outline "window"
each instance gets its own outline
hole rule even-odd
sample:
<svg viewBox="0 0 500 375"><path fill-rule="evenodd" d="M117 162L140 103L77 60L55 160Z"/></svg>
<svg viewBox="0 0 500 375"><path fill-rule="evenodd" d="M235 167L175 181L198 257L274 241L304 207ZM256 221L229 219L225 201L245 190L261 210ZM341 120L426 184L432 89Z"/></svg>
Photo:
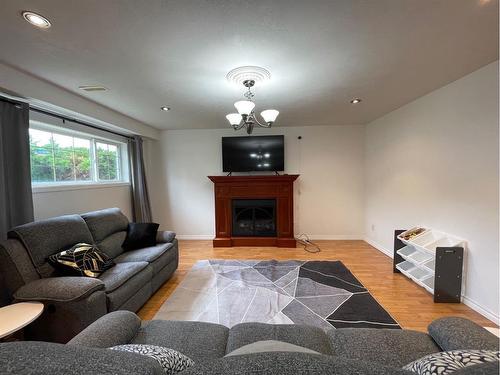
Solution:
<svg viewBox="0 0 500 375"><path fill-rule="evenodd" d="M119 177L119 167L120 163L119 152L119 146L115 144L106 143L102 142L96 142L96 154L98 174L98 179L102 181L116 181Z"/></svg>
<svg viewBox="0 0 500 375"><path fill-rule="evenodd" d="M31 170L32 184L37 185L86 184L99 183L128 182L127 154L126 156L127 146L123 143L106 140L75 132L39 126L31 126L29 130L30 140Z"/></svg>

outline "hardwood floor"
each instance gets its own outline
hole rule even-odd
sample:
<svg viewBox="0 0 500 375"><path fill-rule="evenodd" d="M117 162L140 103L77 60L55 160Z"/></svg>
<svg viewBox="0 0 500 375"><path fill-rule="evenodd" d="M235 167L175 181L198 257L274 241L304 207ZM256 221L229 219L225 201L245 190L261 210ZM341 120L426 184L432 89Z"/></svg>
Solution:
<svg viewBox="0 0 500 375"><path fill-rule="evenodd" d="M457 316L469 318L483 326L496 327L493 323L463 304L440 304L434 303L431 295L401 274L393 274L392 269L392 259L388 257L363 241L315 241L322 249L321 253L312 254L305 251L302 247L292 248L254 247L212 248L212 241L181 240L179 244L180 256L179 268L171 279L162 286L143 307L138 314L142 319L151 320L156 312L177 286L195 262L204 259L272 259L283 260L287 259L310 260L341 260L364 285L387 311L396 319L403 328L425 331L428 324L435 319L444 316Z"/></svg>

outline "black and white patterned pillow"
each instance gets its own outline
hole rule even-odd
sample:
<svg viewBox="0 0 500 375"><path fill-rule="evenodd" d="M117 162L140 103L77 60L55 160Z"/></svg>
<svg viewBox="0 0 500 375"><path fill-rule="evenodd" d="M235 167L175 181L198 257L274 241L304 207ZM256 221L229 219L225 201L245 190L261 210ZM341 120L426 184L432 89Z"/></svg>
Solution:
<svg viewBox="0 0 500 375"><path fill-rule="evenodd" d="M403 369L411 371L421 375L444 375L451 374L456 371L465 367L488 362L500 361L500 351L478 350L455 350L453 351L441 352L428 355L413 362L403 367Z"/></svg>
<svg viewBox="0 0 500 375"><path fill-rule="evenodd" d="M56 267L63 268L70 270L77 274L84 276L96 278L100 276L103 272L115 266L114 261L101 251L94 245L85 243L78 243L69 249L55 254L49 257L49 262Z"/></svg>
<svg viewBox="0 0 500 375"><path fill-rule="evenodd" d="M112 350L122 351L134 353L150 357L156 360L161 366L166 374L172 375L182 371L194 365L194 361L180 352L167 348L159 346L142 344L129 344L125 345L120 345L109 348Z"/></svg>

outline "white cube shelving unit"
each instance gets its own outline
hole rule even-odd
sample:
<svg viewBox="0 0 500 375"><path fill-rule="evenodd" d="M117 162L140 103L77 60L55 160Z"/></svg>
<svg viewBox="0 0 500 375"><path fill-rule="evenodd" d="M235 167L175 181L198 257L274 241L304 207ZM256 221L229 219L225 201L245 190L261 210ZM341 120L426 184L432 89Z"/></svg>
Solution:
<svg viewBox="0 0 500 375"><path fill-rule="evenodd" d="M408 230L396 230L394 238L394 272L400 272L434 295L434 302L460 302L461 298L463 267L466 241L458 237L439 231L423 227L416 227Z"/></svg>

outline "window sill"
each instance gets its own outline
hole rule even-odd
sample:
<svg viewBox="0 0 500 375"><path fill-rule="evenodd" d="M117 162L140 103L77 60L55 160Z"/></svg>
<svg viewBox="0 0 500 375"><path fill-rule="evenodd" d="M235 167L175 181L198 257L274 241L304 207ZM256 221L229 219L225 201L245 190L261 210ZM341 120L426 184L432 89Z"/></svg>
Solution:
<svg viewBox="0 0 500 375"><path fill-rule="evenodd" d="M113 188L115 187L128 186L132 185L128 182L123 182L101 183L97 183L93 183L83 184L48 184L32 185L32 190L33 194L62 191L82 190L91 189Z"/></svg>

